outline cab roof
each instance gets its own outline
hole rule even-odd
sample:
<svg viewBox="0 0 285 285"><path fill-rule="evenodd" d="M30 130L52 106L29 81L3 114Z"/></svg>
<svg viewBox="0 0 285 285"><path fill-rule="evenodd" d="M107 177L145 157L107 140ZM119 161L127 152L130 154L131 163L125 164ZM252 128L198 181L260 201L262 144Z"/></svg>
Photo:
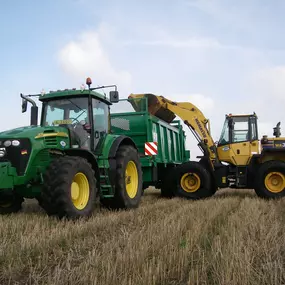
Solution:
<svg viewBox="0 0 285 285"><path fill-rule="evenodd" d="M110 105L112 104L105 96L95 91L89 90L81 90L77 89L73 88L75 89L67 89L63 90L51 91L47 93L43 94L39 94L39 100L43 102L44 101L48 101L54 99L63 99L66 97L70 98L71 97L85 97L89 95L90 94L92 98L101 100Z"/></svg>

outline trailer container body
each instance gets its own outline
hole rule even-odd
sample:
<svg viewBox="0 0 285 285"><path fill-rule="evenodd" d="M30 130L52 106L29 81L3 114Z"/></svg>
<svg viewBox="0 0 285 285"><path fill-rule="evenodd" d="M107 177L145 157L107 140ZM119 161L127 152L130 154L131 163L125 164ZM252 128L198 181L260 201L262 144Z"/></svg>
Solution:
<svg viewBox="0 0 285 285"><path fill-rule="evenodd" d="M186 136L180 121L176 120L169 124L155 116L151 115L148 111L148 98L141 98L139 99L123 99L111 109L111 132L115 134L124 135L130 137L134 142L138 149L142 166L144 187L152 186L159 187L164 177L169 169L182 163L190 160L190 151L186 149Z"/></svg>

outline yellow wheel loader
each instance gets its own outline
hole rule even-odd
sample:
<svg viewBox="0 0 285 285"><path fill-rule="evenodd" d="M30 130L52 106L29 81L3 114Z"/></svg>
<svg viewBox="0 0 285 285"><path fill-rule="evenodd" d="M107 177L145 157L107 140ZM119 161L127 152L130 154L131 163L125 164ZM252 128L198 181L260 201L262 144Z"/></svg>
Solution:
<svg viewBox="0 0 285 285"><path fill-rule="evenodd" d="M180 117L190 129L198 141L198 145L202 151L203 155L198 157L200 161L189 161L173 168L161 183L162 186L161 191L162 195L166 197L178 196L190 199L199 199L212 196L218 188L233 188L254 189L257 195L264 198L279 198L285 196L285 138L280 137L280 122L275 126L272 139L265 136L260 140L258 138L258 131L257 116L255 113L247 115L235 115L229 114L225 116L225 121L219 141L215 143L211 135L209 120L205 118L204 114L194 105L188 102L174 102L163 97L152 94L131 94L128 98L143 98L147 97L148 105L148 109L151 114L168 123L172 122L176 116Z"/></svg>

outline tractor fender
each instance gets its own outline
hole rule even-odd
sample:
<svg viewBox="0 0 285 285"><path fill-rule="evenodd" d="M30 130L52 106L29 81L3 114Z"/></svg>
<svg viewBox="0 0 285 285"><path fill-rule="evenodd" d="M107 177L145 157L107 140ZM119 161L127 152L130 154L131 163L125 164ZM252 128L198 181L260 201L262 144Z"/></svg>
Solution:
<svg viewBox="0 0 285 285"><path fill-rule="evenodd" d="M109 150L108 155L108 160L110 168L109 171L109 176L111 184L114 188L114 186L116 182L116 170L117 166L116 157L117 152L120 146L125 145L129 145L133 146L136 150L138 150L137 147L132 139L126 136L118 136L113 142Z"/></svg>
<svg viewBox="0 0 285 285"><path fill-rule="evenodd" d="M88 150L82 149L68 149L64 150L64 152L66 155L73 156L78 156L84 158L91 164L93 169L95 170L95 174L97 182L98 184L100 181L100 174L98 164L96 158L93 153Z"/></svg>
<svg viewBox="0 0 285 285"><path fill-rule="evenodd" d="M114 140L112 145L109 151L108 157L111 158L115 158L117 152L119 147L122 145L129 145L133 146L136 150L138 150L136 145L133 140L129 137L125 136L119 136Z"/></svg>

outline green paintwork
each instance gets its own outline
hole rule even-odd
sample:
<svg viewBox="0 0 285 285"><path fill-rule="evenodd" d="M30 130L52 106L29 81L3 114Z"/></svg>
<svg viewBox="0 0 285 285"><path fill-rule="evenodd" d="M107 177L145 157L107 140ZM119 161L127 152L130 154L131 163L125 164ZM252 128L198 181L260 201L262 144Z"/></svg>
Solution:
<svg viewBox="0 0 285 285"><path fill-rule="evenodd" d="M27 186L32 182L36 185L42 182L41 175L49 164L51 159L49 151L51 149L64 150L60 143L60 142L64 141L67 149L69 146L69 142L68 133L66 129L62 127L35 127L29 126L6 131L0 133L0 142L4 142L7 140L13 140L18 139L21 143L21 139L28 138L32 146L30 153L24 154L22 156L29 155L29 160L24 175L18 175L15 168L11 166L11 163L0 163L0 169L7 169L8 174L3 171L0 172L0 189L11 188L17 188L23 185ZM53 137L55 138L47 137L37 138L37 136L45 132L53 132L59 136ZM24 151L20 143L20 146L9 146L9 148L19 148ZM10 181L9 185L2 181ZM30 195L24 194L25 197Z"/></svg>
<svg viewBox="0 0 285 285"><path fill-rule="evenodd" d="M150 114L147 110L147 98L138 100L134 99L129 99L129 101L136 105L138 112L132 111L119 113L114 111L111 115L111 127L113 133L127 136L132 138L136 145L141 156L141 161L143 169L143 179L145 182L149 182L153 181L152 168L155 167L163 167L169 164L175 165L180 164L190 159L190 151L185 150L185 145L186 137L180 121L174 121L170 124L167 123ZM158 150L157 155L151 156L146 156L144 147L146 142L157 142ZM132 105L126 100L120 100L122 103ZM119 109L118 105L113 108Z"/></svg>
<svg viewBox="0 0 285 285"><path fill-rule="evenodd" d="M140 154L143 171L143 176L144 182L155 185L160 178L155 173L159 167L164 169L169 164L174 165L182 163L190 159L190 152L185 150L185 134L179 121L169 124L149 114L145 108L147 102L140 101L141 107L140 112L135 112L132 108L132 112L115 113L111 115L111 133L101 138L93 154L89 155L95 158L100 171L100 187L99 192L101 197L113 197L114 193L114 185L111 185L109 174L110 166L109 162L110 156L110 150L115 141L123 135L132 139L137 147ZM64 153L71 149L69 134L68 130L63 127L54 127L28 126L5 131L0 133L0 149L6 140L19 140L28 139L31 145L29 153L20 153L23 157L27 155L28 159L25 169L21 175L17 172L17 168L12 166L12 162L0 161L0 193L5 191L15 189L22 197L35 198L40 195L41 189L43 182L43 175L57 152ZM47 93L38 99L43 102L57 98L63 98L72 96L76 97L89 95L104 102L108 105L112 105L106 97L97 92L88 90L66 90ZM158 156L144 156L144 143L153 141L158 141ZM116 124L116 120L120 120L123 124L127 124L127 128L121 128ZM21 144L18 146L8 146L11 148L22 148Z"/></svg>
<svg viewBox="0 0 285 285"><path fill-rule="evenodd" d="M39 94L38 93L40 102L41 101L44 101L59 98L63 98L68 96L75 97L81 96L85 96L90 94L91 96L92 97L100 100L103 101L109 105L113 104L103 95L95 91L83 90L76 90L68 89L70 90L51 91L50 92L43 95Z"/></svg>

